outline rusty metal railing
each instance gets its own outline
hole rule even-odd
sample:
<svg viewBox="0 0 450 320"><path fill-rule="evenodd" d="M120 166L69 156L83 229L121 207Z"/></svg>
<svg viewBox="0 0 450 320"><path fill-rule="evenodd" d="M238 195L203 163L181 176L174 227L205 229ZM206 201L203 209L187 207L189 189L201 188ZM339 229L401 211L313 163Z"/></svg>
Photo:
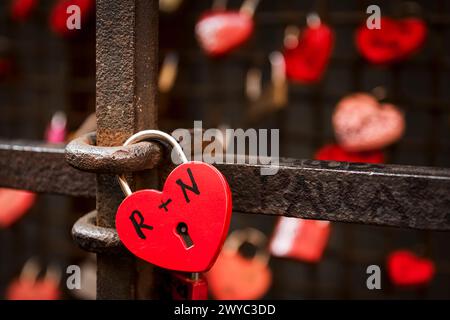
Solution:
<svg viewBox="0 0 450 320"><path fill-rule="evenodd" d="M218 168L226 175L232 189L235 211L246 213L279 215L337 221L433 230L450 230L450 170L445 168L403 166L395 165L375 165L309 160L281 159L278 174L271 176L260 176L261 165L233 164L217 164ZM22 146L4 142L0 144L0 182L2 186L73 196L96 197L95 174L78 171L65 162L66 157L74 165L86 170L91 168L103 173L117 173L122 170L128 172L136 170L140 164L148 164L144 168L155 165L154 156L158 152L153 143L146 142L135 145L132 151L128 148L93 147L85 143L86 139L81 138L68 145L67 155L63 147ZM111 165L116 154L120 156L119 160L122 167ZM117 199L122 199L123 195L119 194Z"/></svg>

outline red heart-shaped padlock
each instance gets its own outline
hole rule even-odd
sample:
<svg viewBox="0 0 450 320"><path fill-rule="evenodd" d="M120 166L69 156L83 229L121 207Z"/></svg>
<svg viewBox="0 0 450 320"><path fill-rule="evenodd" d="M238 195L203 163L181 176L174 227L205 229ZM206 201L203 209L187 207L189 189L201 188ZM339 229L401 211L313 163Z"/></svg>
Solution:
<svg viewBox="0 0 450 320"><path fill-rule="evenodd" d="M356 45L361 54L369 61L376 64L380 64L394 62L403 59L407 57L419 49L425 41L427 30L425 23L421 20L417 18L409 18L397 20L385 17L381 17L381 29L368 29L365 24L359 27L356 32Z"/></svg>
<svg viewBox="0 0 450 320"><path fill-rule="evenodd" d="M304 83L313 83L320 80L326 68L333 49L334 41L334 32L326 25L322 23L317 26L308 27L300 34L297 45L292 48L285 48L284 54L286 66L286 75L291 80Z"/></svg>
<svg viewBox="0 0 450 320"><path fill-rule="evenodd" d="M333 144L326 145L317 151L314 158L318 160L333 161L358 162L359 163L384 163L384 156L382 152L378 150L361 152L350 152L345 150L338 145Z"/></svg>
<svg viewBox="0 0 450 320"><path fill-rule="evenodd" d="M197 38L201 46L208 55L217 57L228 53L242 44L251 36L254 26L252 16L244 12L226 11L212 11L204 14L197 23L195 29Z"/></svg>
<svg viewBox="0 0 450 320"><path fill-rule="evenodd" d="M363 151L380 149L398 140L402 135L405 129L404 116L393 104L380 104L373 96L362 93L357 93L345 97L338 103L334 112L332 120L336 137L340 145L347 151Z"/></svg>
<svg viewBox="0 0 450 320"><path fill-rule="evenodd" d="M389 255L387 262L389 276L394 284L400 286L405 286L424 285L429 283L433 278L435 271L435 266L432 260L417 257L415 254L407 250L397 250Z"/></svg>
<svg viewBox="0 0 450 320"><path fill-rule="evenodd" d="M163 268L188 272L200 272L208 270L212 265L217 257L227 234L231 216L232 203L230 189L223 175L214 167L206 163L191 161L176 167L169 175L166 181L162 192L155 190L140 190L125 198L119 207L116 217L116 227L120 238L126 247L139 258Z"/></svg>

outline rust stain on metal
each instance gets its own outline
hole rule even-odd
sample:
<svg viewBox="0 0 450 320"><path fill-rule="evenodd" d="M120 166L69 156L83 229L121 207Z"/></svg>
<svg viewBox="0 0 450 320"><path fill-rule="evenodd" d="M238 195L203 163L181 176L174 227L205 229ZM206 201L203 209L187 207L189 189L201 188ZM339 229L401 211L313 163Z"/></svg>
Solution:
<svg viewBox="0 0 450 320"><path fill-rule="evenodd" d="M143 129L156 128L157 116L156 100L157 95L158 39L158 2L154 0L129 0L119 1L97 0L96 5L97 24L96 33L96 58L97 62L96 85L97 146L119 147L132 134ZM101 299L134 299L137 295L137 272L134 258L123 256L112 257L98 254L98 277L97 296ZM97 174L97 226L113 229L116 210L123 197L114 175Z"/></svg>
<svg viewBox="0 0 450 320"><path fill-rule="evenodd" d="M95 196L96 190L95 175L91 173L82 172L70 166L65 160L65 154L64 145L48 145L41 143L4 141L0 145L0 186L4 187L29 190L41 193L50 193L74 196L89 197Z"/></svg>

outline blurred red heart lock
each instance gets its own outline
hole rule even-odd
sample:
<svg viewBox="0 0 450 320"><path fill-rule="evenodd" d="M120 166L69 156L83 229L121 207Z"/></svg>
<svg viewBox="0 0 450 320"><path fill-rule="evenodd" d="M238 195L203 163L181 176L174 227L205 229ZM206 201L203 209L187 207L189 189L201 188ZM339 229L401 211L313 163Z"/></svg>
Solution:
<svg viewBox="0 0 450 320"><path fill-rule="evenodd" d="M39 0L13 0L11 4L10 11L11 18L16 21L23 21L27 20L39 4Z"/></svg>
<svg viewBox="0 0 450 320"><path fill-rule="evenodd" d="M52 9L49 18L49 23L52 31L58 35L64 37L70 36L76 34L79 29L69 29L67 25L69 18L74 14L69 10L68 12L69 7L74 5L79 7L80 11L80 17L82 26L86 22L91 15L94 10L95 6L95 0L58 0ZM81 29L83 28L81 25Z"/></svg>
<svg viewBox="0 0 450 320"><path fill-rule="evenodd" d="M244 13L224 11L222 12L209 12L204 14L200 19L196 26L196 33L198 41L207 54L211 56L220 56L230 52L248 40L252 33L254 27L252 17Z"/></svg>
<svg viewBox="0 0 450 320"><path fill-rule="evenodd" d="M371 95L363 93L356 93L345 97L339 101L332 116L332 120L336 138L340 146L347 151L357 152L380 149L389 145L400 139L403 134L405 127L404 115L395 105L386 103L380 103Z"/></svg>
<svg viewBox="0 0 450 320"><path fill-rule="evenodd" d="M381 29L368 29L365 23L357 29L355 38L357 47L361 54L370 62L376 64L391 63L406 58L418 50L423 44L426 38L427 30L426 24L423 20L416 18L394 19L386 17L381 17Z"/></svg>
<svg viewBox="0 0 450 320"><path fill-rule="evenodd" d="M209 11L202 15L196 25L195 30L196 36L200 45L207 55L214 57L222 56L237 48L249 39L254 29L253 15L258 1L252 0L246 0L242 6L240 11L225 11L222 7L218 10Z"/></svg>
<svg viewBox="0 0 450 320"><path fill-rule="evenodd" d="M0 211L0 228L6 228L10 226L19 219L32 207L35 202L36 196L34 193L28 191L11 189L1 188L0 191L0 207L2 208Z"/></svg>
<svg viewBox="0 0 450 320"><path fill-rule="evenodd" d="M320 81L325 71L333 49L334 43L334 33L326 24L322 23L317 15L313 14L308 16L308 25L299 35L295 40L286 34L285 43L284 55L286 67L286 75L290 80L302 83L314 83Z"/></svg>
<svg viewBox="0 0 450 320"><path fill-rule="evenodd" d="M235 231L229 236L219 257L214 265L206 275L211 294L218 300L249 300L258 299L264 296L270 287L272 280L272 274L268 266L270 255L264 247L267 242L266 237L258 230L251 228ZM240 254L239 249L245 243L249 243L257 248L256 255L252 258L246 258Z"/></svg>
<svg viewBox="0 0 450 320"><path fill-rule="evenodd" d="M8 287L5 295L7 300L57 300L61 298L61 292L59 288L60 277L60 273L55 270L57 269L48 269L44 277L40 279L37 278L39 271L37 266L33 260L29 260L25 265L19 278L13 281Z"/></svg>
<svg viewBox="0 0 450 320"><path fill-rule="evenodd" d="M400 286L416 286L428 284L434 276L435 272L435 266L433 260L418 257L414 253L407 250L398 250L391 253L388 257L387 261L388 273L393 284Z"/></svg>
<svg viewBox="0 0 450 320"><path fill-rule="evenodd" d="M171 144L183 163L175 168L167 177L162 192L148 189L132 192L123 177L119 179L122 188L127 196L119 206L116 216L116 226L119 237L125 246L136 256L146 261L166 269L188 272L200 272L208 270L212 265L217 257L227 234L231 216L232 205L231 194L228 184L223 175L213 166L202 162L188 161L181 148L174 138L163 132L155 130L146 130L135 134L126 141L126 145L147 139L162 140Z"/></svg>

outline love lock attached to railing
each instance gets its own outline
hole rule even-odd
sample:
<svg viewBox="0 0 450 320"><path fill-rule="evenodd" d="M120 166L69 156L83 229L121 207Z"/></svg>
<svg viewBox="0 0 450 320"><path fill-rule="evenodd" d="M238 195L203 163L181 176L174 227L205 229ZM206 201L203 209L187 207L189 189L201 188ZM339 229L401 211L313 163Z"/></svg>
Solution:
<svg viewBox="0 0 450 320"><path fill-rule="evenodd" d="M95 136L91 134L75 140L67 146L67 158L70 163L89 171L109 171L122 168L121 172L143 169L135 164L142 165L145 169L150 166L132 156L151 156L155 150L154 146L143 145L139 147L132 146L144 140L151 139L168 143L176 152L182 163L168 175L162 191L147 189L132 192L124 174L118 176L118 181L126 197L118 208L115 221L116 229L95 226L95 212L90 213L77 221L72 230L74 238L81 247L87 250L97 252L112 251L118 253L125 247L136 256L159 267L169 270L194 273L188 277L179 273L172 273L174 286L173 297L179 299L207 299L206 283L200 273L209 270L215 262L227 235L232 211L231 191L225 178L216 168L209 164L197 161L188 161L181 147L175 139L166 133L155 130L144 130L130 137L124 144L123 149L94 147ZM121 168L110 162L116 161L120 162ZM137 148L145 148L145 152L139 152ZM124 165L130 156L133 160ZM150 168L156 163L153 159Z"/></svg>

